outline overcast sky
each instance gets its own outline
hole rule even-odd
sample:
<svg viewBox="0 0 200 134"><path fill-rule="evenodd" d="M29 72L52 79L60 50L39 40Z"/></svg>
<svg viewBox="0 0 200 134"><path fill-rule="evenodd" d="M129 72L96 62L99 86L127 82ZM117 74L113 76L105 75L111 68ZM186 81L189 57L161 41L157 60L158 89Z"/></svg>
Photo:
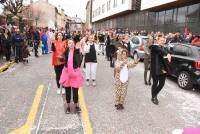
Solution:
<svg viewBox="0 0 200 134"><path fill-rule="evenodd" d="M63 8L64 9L66 14L69 16L75 17L77 13L78 17L80 17L85 20L86 11L85 7L86 9L86 5L88 0L49 0L49 4L50 3L56 6L60 5L62 9ZM0 14L2 11L2 9L0 9ZM38 0L33 0L36 1Z"/></svg>

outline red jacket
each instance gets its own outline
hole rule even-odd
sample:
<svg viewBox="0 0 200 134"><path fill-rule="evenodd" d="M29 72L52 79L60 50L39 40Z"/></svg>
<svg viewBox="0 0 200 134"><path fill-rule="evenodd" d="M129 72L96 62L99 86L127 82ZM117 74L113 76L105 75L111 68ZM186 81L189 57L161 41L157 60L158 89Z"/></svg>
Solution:
<svg viewBox="0 0 200 134"><path fill-rule="evenodd" d="M67 46L66 41L60 41L62 42L56 41L55 42L55 46L56 52L55 50L52 54L52 65L54 66L63 64L65 63L60 61L60 56L64 53L65 49Z"/></svg>
<svg viewBox="0 0 200 134"><path fill-rule="evenodd" d="M192 44L199 45L200 45L200 39L194 39L193 41L192 39Z"/></svg>

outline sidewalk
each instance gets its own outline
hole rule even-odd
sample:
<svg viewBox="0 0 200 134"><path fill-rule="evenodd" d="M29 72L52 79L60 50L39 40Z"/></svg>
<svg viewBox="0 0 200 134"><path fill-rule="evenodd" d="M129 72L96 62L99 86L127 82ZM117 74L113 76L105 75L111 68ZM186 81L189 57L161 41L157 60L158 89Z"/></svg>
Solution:
<svg viewBox="0 0 200 134"><path fill-rule="evenodd" d="M5 71L6 70L15 63L13 62L15 61L9 62L8 62L0 60L0 73Z"/></svg>

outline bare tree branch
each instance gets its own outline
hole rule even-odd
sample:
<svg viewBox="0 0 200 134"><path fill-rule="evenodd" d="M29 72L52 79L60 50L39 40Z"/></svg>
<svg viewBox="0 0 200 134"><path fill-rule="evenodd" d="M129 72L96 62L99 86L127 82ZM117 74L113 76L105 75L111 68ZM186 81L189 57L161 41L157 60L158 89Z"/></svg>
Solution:
<svg viewBox="0 0 200 134"><path fill-rule="evenodd" d="M24 6L23 4L24 0L1 0L0 3L1 4L2 4L5 10L9 11L14 15L18 15L19 12L20 14L23 10Z"/></svg>

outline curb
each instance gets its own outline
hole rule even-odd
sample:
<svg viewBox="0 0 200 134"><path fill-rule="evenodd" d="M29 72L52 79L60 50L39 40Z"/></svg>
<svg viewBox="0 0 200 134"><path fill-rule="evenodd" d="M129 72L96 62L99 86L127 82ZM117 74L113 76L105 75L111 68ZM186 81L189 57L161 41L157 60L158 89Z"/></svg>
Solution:
<svg viewBox="0 0 200 134"><path fill-rule="evenodd" d="M14 65L14 60L13 62L7 63L1 66L0 67L0 73L4 72L6 70L13 65Z"/></svg>

